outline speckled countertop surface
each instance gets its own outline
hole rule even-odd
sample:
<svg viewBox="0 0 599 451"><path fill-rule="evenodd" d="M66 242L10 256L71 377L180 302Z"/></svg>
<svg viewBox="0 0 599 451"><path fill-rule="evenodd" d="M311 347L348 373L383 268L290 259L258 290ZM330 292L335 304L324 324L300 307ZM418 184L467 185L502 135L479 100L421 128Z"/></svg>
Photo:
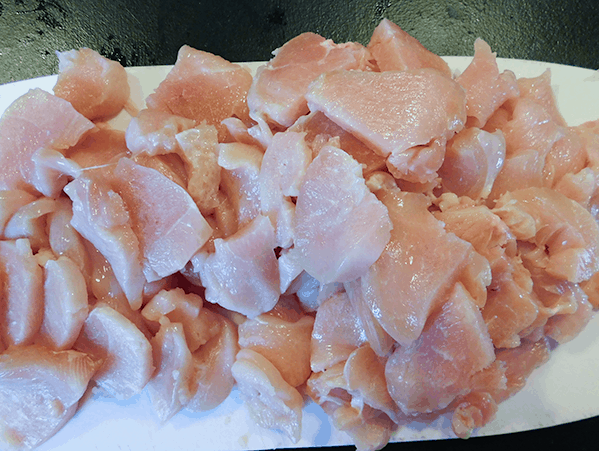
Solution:
<svg viewBox="0 0 599 451"><path fill-rule="evenodd" d="M186 44L218 54L232 61L268 60L271 51L301 32L312 31L339 42L356 41L366 44L374 28L383 17L387 17L417 38L431 51L444 55L472 55L474 38L482 37L500 57L538 60L598 69L599 65L599 2L576 0L485 1L481 0L448 1L342 0L256 0L180 1L150 0L0 0L0 84L57 72L57 61L53 51L82 47L90 47L126 66L173 64L180 46ZM504 436L436 442L405 443L401 445L402 450L442 450L571 449L576 451L597 449L596 434L599 429L599 417L562 426Z"/></svg>

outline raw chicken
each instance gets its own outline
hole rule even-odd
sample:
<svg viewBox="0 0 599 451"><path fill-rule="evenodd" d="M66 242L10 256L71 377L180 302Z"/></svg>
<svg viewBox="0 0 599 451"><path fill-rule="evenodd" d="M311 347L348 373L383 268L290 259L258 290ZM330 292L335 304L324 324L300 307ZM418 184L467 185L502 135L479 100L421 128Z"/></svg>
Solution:
<svg viewBox="0 0 599 451"><path fill-rule="evenodd" d="M25 238L14 241L0 241L0 279L1 283L0 300L0 335L7 346L14 345L24 345L31 344L42 323L43 317L43 279L42 270L38 264L32 252L29 241Z"/></svg>
<svg viewBox="0 0 599 451"><path fill-rule="evenodd" d="M87 353L95 360L103 362L93 378L94 382L111 396L121 400L128 399L141 392L151 377L154 371L152 347L142 332L129 320L109 306L98 303L90 312L85 322L80 335L74 345L74 349Z"/></svg>
<svg viewBox="0 0 599 451"><path fill-rule="evenodd" d="M436 69L448 77L451 77L451 70L445 61L439 56L429 51L415 38L410 35L388 19L383 19L375 29L368 45L368 49L374 57L378 67L381 71L404 70L410 69L431 68Z"/></svg>
<svg viewBox="0 0 599 451"><path fill-rule="evenodd" d="M58 171L44 162L44 152L56 152L59 162L65 149L75 145L86 132L94 128L94 124L81 115L66 101L39 89L32 89L18 99L4 112L0 121L0 189L19 189L55 198L68 181L63 171ZM65 162L67 172L72 174L76 168L69 167Z"/></svg>
<svg viewBox="0 0 599 451"><path fill-rule="evenodd" d="M260 215L230 238L214 240L215 252L209 255L201 266L200 273L201 280L206 290L206 300L250 317L254 317L273 308L280 296L278 267L274 251L275 243L275 231L267 217Z"/></svg>
<svg viewBox="0 0 599 451"><path fill-rule="evenodd" d="M316 34L307 32L292 39L275 52L274 58L265 66L259 68L249 91L247 101L253 119L261 119L278 127L289 127L301 116L309 112L305 97L309 84L321 74L336 69L366 69L369 64L370 54L362 45L355 43L336 44Z"/></svg>
<svg viewBox="0 0 599 451"><path fill-rule="evenodd" d="M418 69L382 73L338 70L323 74L312 83L306 96L311 111L321 111L338 125L355 135L382 156L389 156L386 164L394 176L413 182L427 182L433 180L443 160L445 142L462 129L466 120L466 97L463 90L457 83L433 69Z"/></svg>
<svg viewBox="0 0 599 451"><path fill-rule="evenodd" d="M354 350L367 342L367 337L360 321L346 293L337 293L325 300L320 306L317 311L312 332L311 347L311 365L312 371L317 372L323 371L348 358Z"/></svg>
<svg viewBox="0 0 599 451"><path fill-rule="evenodd" d="M378 258L389 240L391 225L385 206L368 190L363 179L360 165L346 153L334 146L325 146L308 167L298 194L295 215L295 247L299 253L301 266L322 284L334 282L347 282L361 276Z"/></svg>
<svg viewBox="0 0 599 451"><path fill-rule="evenodd" d="M67 185L64 190L73 203L73 216L71 222L72 226L102 254L110 264L118 281L128 300L134 309L141 307L144 276L142 271L140 249L139 242L131 227L130 217L122 198L105 184L83 175Z"/></svg>
<svg viewBox="0 0 599 451"><path fill-rule="evenodd" d="M380 257L360 279L362 293L373 314L386 332L403 346L408 346L420 336L429 314L445 301L457 281L462 282L479 306L485 305L486 297L486 286L492 281L488 261L474 250L469 243L444 230L443 225L428 210L430 202L424 195L399 191L388 175L379 174L369 179L369 185L387 208L393 224L391 239Z"/></svg>
<svg viewBox="0 0 599 451"><path fill-rule="evenodd" d="M467 196L475 200L486 199L489 195L498 174L503 166L505 158L505 140L501 131L491 133L473 127L465 129L457 134L448 142L443 163L439 170L439 175L442 179L443 188L460 196Z"/></svg>
<svg viewBox="0 0 599 451"><path fill-rule="evenodd" d="M128 212L132 229L139 242L145 278L150 282L165 277L182 269L192 256L208 239L212 233L212 229L200 213L195 203L186 191L156 171L136 164L123 157L114 170L113 188L122 197Z"/></svg>
<svg viewBox="0 0 599 451"><path fill-rule="evenodd" d="M489 45L479 37L474 43L475 53L471 63L455 80L466 90L467 103L466 108L469 125L482 128L497 109L507 100L518 97L519 90L515 74L511 71L505 71L500 74L496 62L496 54L491 52Z"/></svg>
<svg viewBox="0 0 599 451"><path fill-rule="evenodd" d="M22 207L35 201L36 197L25 191L13 189L15 190L4 190L0 191L0 236L4 237L4 228L14 214Z"/></svg>
<svg viewBox="0 0 599 451"><path fill-rule="evenodd" d="M101 119L105 120L117 115L124 107L129 98L130 90L126 71L120 63L107 59L95 51L88 48L82 48L78 51L74 50L63 52L56 52L59 60L59 72L57 81L53 89L56 96L63 98L73 105L76 110L92 121Z"/></svg>
<svg viewBox="0 0 599 451"><path fill-rule="evenodd" d="M176 64L154 92L146 100L147 107L152 110L157 110L194 120L198 124L204 121L211 125L216 125L224 135L225 129L219 124L223 119L234 116L245 122L249 121L249 112L246 100L247 94L252 82L252 77L248 71L239 65L231 63L220 57L207 52L200 51L185 45L179 49Z"/></svg>
<svg viewBox="0 0 599 451"><path fill-rule="evenodd" d="M305 133L287 131L283 133L277 133L266 150L260 167L259 182L261 211L263 215L268 216L276 230L277 246L288 249L293 243L295 211L295 206L291 198L298 196L301 182L312 159L312 154L305 141Z"/></svg>
<svg viewBox="0 0 599 451"><path fill-rule="evenodd" d="M157 155L177 152L178 148L178 143L174 136L183 131L192 128L195 124L194 120L174 115L166 112L147 109L142 109L136 117L132 118L127 128L125 136L127 148L134 154L144 152L150 155Z"/></svg>
<svg viewBox="0 0 599 451"><path fill-rule="evenodd" d="M194 411L207 411L215 408L223 402L230 394L235 382L232 372L232 367L239 350L237 328L232 321L208 309L204 309L211 326L216 326L216 330L206 343L193 353L192 358L193 369L190 384L192 396L185 408Z"/></svg>
<svg viewBox="0 0 599 451"><path fill-rule="evenodd" d="M588 279L599 270L599 227L588 211L563 195L547 188L527 188L506 193L498 201L494 210L510 228L517 239L533 243L538 247L546 250L547 255L545 260L541 262L547 273L558 278L577 283Z"/></svg>
<svg viewBox="0 0 599 451"><path fill-rule="evenodd" d="M249 319L239 326L239 345L244 349L252 349L267 358L277 369L285 381L295 388L307 380L311 372L310 365L311 337L314 320L311 316L302 316L299 320L291 321L276 317L269 314L263 314L253 319Z"/></svg>
<svg viewBox="0 0 599 451"><path fill-rule="evenodd" d="M83 395L93 374L99 366L89 356L72 350L56 352L44 347L36 346L13 347L0 355L0 445L5 451L14 450L31 449L41 444L57 432L76 412L79 400Z"/></svg>
<svg viewBox="0 0 599 451"><path fill-rule="evenodd" d="M409 346L397 348L386 363L385 373L390 395L405 414L426 413L445 408L457 396L468 390L468 378L492 363L495 359L494 349L483 319L474 301L462 284L457 283L445 303L432 314L418 339Z"/></svg>
<svg viewBox="0 0 599 451"><path fill-rule="evenodd" d="M275 367L264 357L256 352L249 349L241 349L237 355L236 360L232 367L232 372L251 415L261 427L279 429L286 433L293 443L297 443L300 437L302 425L302 411L303 399L299 392L285 381Z"/></svg>
<svg viewBox="0 0 599 451"><path fill-rule="evenodd" d="M39 334L39 341L46 346L54 350L66 350L71 348L75 342L88 315L88 296L84 277L75 263L66 256L62 256L55 260L48 260L44 266L44 311L43 320Z"/></svg>
<svg viewBox="0 0 599 451"><path fill-rule="evenodd" d="M189 400L191 396L189 382L192 372L192 355L187 346L183 330L183 326L179 323L171 323L167 319L161 323L160 329L151 341L153 352L153 358L156 370L148 384L148 393L155 411L163 424L182 408Z"/></svg>

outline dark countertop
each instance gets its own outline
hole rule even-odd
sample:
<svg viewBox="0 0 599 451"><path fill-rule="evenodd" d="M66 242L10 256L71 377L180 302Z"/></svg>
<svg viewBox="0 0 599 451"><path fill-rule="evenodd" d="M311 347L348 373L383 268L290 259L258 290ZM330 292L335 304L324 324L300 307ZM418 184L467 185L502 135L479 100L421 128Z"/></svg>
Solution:
<svg viewBox="0 0 599 451"><path fill-rule="evenodd" d="M172 64L181 45L186 44L218 54L232 61L268 60L271 51L301 32L312 31L339 42L356 41L366 44L374 28L383 17L389 18L417 38L430 50L443 55L472 55L474 38L483 37L500 57L539 60L597 69L599 65L599 2L576 0L487 1L483 0L446 1L346 0L270 0L167 1L161 0L0 0L0 84L57 72L57 62L54 51L88 46L126 66ZM599 417L566 425L529 432L484 438L401 444L402 450L457 450L556 449L597 450L596 434L599 429Z"/></svg>
<svg viewBox="0 0 599 451"><path fill-rule="evenodd" d="M323 0L292 1L288 0L240 0L196 1L182 0L175 2L156 0L0 0L0 83L55 73L58 67L54 51L88 46L125 65L153 65L174 63L179 46L186 44L218 54L232 61L255 61L269 59L271 51L301 32L312 31L339 42L352 40L366 44L373 29L383 17L389 18L417 38L430 50L441 55L472 55L474 38L482 37L500 57L540 60L597 69L599 65L599 47L596 42L599 25L599 3L593 0L550 0L506 1L467 0L463 1Z"/></svg>

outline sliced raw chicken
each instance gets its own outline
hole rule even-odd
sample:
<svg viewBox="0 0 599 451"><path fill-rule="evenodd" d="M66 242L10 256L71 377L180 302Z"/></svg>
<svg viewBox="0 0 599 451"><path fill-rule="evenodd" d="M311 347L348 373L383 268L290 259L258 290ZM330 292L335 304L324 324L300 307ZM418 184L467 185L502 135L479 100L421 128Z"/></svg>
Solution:
<svg viewBox="0 0 599 451"><path fill-rule="evenodd" d="M314 320L312 316L304 316L296 321L290 321L267 314L263 314L253 319L249 319L239 326L239 345L244 349L252 349L267 358L277 369L285 381L295 388L307 380L311 372L310 365L311 337Z"/></svg>
<svg viewBox="0 0 599 451"><path fill-rule="evenodd" d="M218 164L218 151L217 130L212 126L203 124L180 133L175 136L181 150L180 154L184 161L188 175L187 191L196 203L202 214L207 215L219 206L218 192L221 179L221 168Z"/></svg>
<svg viewBox="0 0 599 451"><path fill-rule="evenodd" d="M325 146L311 163L307 170L298 194L295 215L295 247L301 255L300 260L302 267L322 284L334 282L347 282L361 276L379 257L389 239L392 226L386 208L369 190L365 184L360 165L344 151L331 146Z"/></svg>
<svg viewBox="0 0 599 451"><path fill-rule="evenodd" d="M389 418L397 421L398 413L398 408L388 391L385 370L386 359L378 356L369 345L364 345L354 351L348 358L344 367L344 376L347 382L347 390L352 396L352 405L365 404L386 413Z"/></svg>
<svg viewBox="0 0 599 451"><path fill-rule="evenodd" d="M207 52L200 51L185 45L179 49L176 64L159 86L146 100L149 109L161 111L191 119L198 123L204 121L221 129L220 123L223 119L233 116L237 117L245 122L249 121L249 111L246 101L246 97L252 81L252 77L246 69L239 65L231 63L220 57Z"/></svg>
<svg viewBox="0 0 599 451"><path fill-rule="evenodd" d="M151 339L154 363L157 369L148 383L148 392L155 412L163 423L167 421L187 404L191 396L189 385L193 369L191 353L187 345L183 331L183 326L179 323L171 323L167 320L162 323L159 332Z"/></svg>
<svg viewBox="0 0 599 451"><path fill-rule="evenodd" d="M318 111L305 116L301 116L288 131L302 132L306 132L305 141L311 146L313 155L316 156L324 146L328 144L334 138L339 138L338 147L345 151L363 166L363 171L365 176L375 171L384 169L386 164L384 157L376 153L361 141L329 119L322 112Z"/></svg>
<svg viewBox="0 0 599 451"><path fill-rule="evenodd" d="M501 131L490 133L480 129L472 127L459 132L447 145L445 157L439 172L444 188L460 196L467 196L475 200L486 199L489 195L498 174L503 166L505 158L505 140Z"/></svg>
<svg viewBox="0 0 599 451"><path fill-rule="evenodd" d="M433 180L443 161L444 143L463 127L466 120L466 97L464 91L457 83L433 69L410 70L385 72L336 71L325 73L312 83L306 97L311 111L321 111L333 121L359 138L381 155L388 156L387 165L395 177L421 183Z"/></svg>
<svg viewBox="0 0 599 451"><path fill-rule="evenodd" d="M199 347L207 342L211 337L215 335L220 326L220 322L215 320L215 314L202 308L203 304L203 300L199 295L191 293L185 293L183 289L179 288L168 290L162 290L153 297L144 307L142 311L142 315L149 323L149 328L156 332L163 316L167 318L170 322L179 323L183 326L186 342L191 352L196 351Z"/></svg>
<svg viewBox="0 0 599 451"><path fill-rule="evenodd" d="M0 191L0 236L3 236L5 226L16 212L22 207L36 200L36 197L26 191L16 190L4 190Z"/></svg>
<svg viewBox="0 0 599 451"><path fill-rule="evenodd" d="M305 97L309 84L321 74L335 69L362 70L367 68L370 55L366 48L357 43L336 44L316 34L307 32L291 39L275 52L274 58L265 66L259 68L257 72L248 94L248 104L252 117L261 119L276 126L289 127L301 116L309 112Z"/></svg>
<svg viewBox="0 0 599 451"><path fill-rule="evenodd" d="M249 128L245 123L238 118L234 117L229 117L220 122L221 124L226 127L228 134L230 135L230 139L225 140L224 142L237 142L262 147L262 142L254 138L250 132L254 127Z"/></svg>
<svg viewBox="0 0 599 451"><path fill-rule="evenodd" d="M426 68L433 68L438 70L446 76L451 78L451 70L445 61L439 56L429 51L415 38L387 19L383 19L375 29L368 45L368 49L375 58L378 68L382 71L389 71Z"/></svg>
<svg viewBox="0 0 599 451"><path fill-rule="evenodd" d="M44 309L43 320L39 334L39 341L46 346L54 350L66 350L72 347L78 336L88 315L88 297L85 279L77 265L67 257L62 256L55 260L48 260L44 266Z"/></svg>
<svg viewBox="0 0 599 451"><path fill-rule="evenodd" d="M232 372L232 367L239 350L237 328L232 321L218 314L207 309L201 311L209 314L210 326L217 326L217 329L209 340L193 353L193 368L190 385L192 396L185 408L194 411L207 411L213 409L222 403L229 395L235 383Z"/></svg>
<svg viewBox="0 0 599 451"><path fill-rule="evenodd" d="M297 292L292 285L303 271L300 262L300 257L295 248L291 248L287 249L282 249L277 261L278 263L280 279L280 289L281 293L286 293L290 288L292 292Z"/></svg>
<svg viewBox="0 0 599 451"><path fill-rule="evenodd" d="M525 98L519 98L516 101L511 120L506 123L502 130L506 140L506 154L508 158L530 150L536 151L543 160L556 142L565 136L566 129L554 121L546 110L539 104L532 100Z"/></svg>
<svg viewBox="0 0 599 451"><path fill-rule="evenodd" d="M452 429L458 438L468 438L474 429L482 427L494 419L499 407L490 393L474 391L460 398L452 416Z"/></svg>
<svg viewBox="0 0 599 451"><path fill-rule="evenodd" d="M575 201L585 208L590 211L593 216L597 219L596 215L597 211L593 206L593 200L596 196L597 189L599 186L599 173L588 166L576 173L566 173L552 188L569 198Z"/></svg>
<svg viewBox="0 0 599 451"><path fill-rule="evenodd" d="M152 347L142 332L129 320L109 306L98 303L91 311L75 344L74 349L87 353L96 361L102 361L102 365L93 377L94 382L110 395L118 399L128 399L141 392L151 377L154 371Z"/></svg>
<svg viewBox="0 0 599 451"><path fill-rule="evenodd" d="M479 37L474 43L475 53L470 65L455 79L466 91L467 100L466 107L469 125L482 128L497 109L507 100L518 97L519 93L518 83L513 72L507 70L500 74L496 62L496 54L491 52L489 45Z"/></svg>
<svg viewBox="0 0 599 451"><path fill-rule="evenodd" d="M206 289L205 297L209 302L216 303L228 309L253 317L268 311L274 307L280 295L278 267L274 251L275 245L275 233L269 219L260 215L230 238L214 240L215 252L207 257L200 271L201 280Z"/></svg>
<svg viewBox="0 0 599 451"><path fill-rule="evenodd" d="M503 166L497 175L487 202L491 207L501 195L507 192L525 188L544 186L544 180L543 169L545 165L545 158L533 149L529 149L520 152L516 155L505 159Z"/></svg>
<svg viewBox="0 0 599 451"><path fill-rule="evenodd" d="M587 153L584 147L583 140L574 128L568 128L564 137L555 142L548 154L545 160L545 165L543 169L545 181L545 186L554 187L567 173L577 173L585 167L587 162Z"/></svg>
<svg viewBox="0 0 599 451"><path fill-rule="evenodd" d="M102 128L88 134L82 140L72 147L66 153L67 157L79 165L82 169L95 167L117 162L120 157L125 156L129 153L126 144L124 131L107 128Z"/></svg>
<svg viewBox="0 0 599 451"><path fill-rule="evenodd" d="M1 283L0 300L0 334L5 345L24 345L31 344L42 323L43 317L43 278L42 271L33 254L28 239L20 239L15 241L0 241L0 279Z"/></svg>
<svg viewBox="0 0 599 451"><path fill-rule="evenodd" d="M588 301L585 294L578 303L576 311L571 314L555 315L548 319L544 329L546 335L561 344L568 342L575 338L586 326L593 317L593 307Z"/></svg>
<svg viewBox="0 0 599 451"><path fill-rule="evenodd" d="M288 248L293 244L295 210L295 206L290 198L298 196L301 182L312 159L312 154L305 141L305 133L287 131L283 133L277 133L265 152L260 169L259 179L260 201L262 214L268 216L276 230L277 242L277 247Z"/></svg>
<svg viewBox="0 0 599 451"><path fill-rule="evenodd" d="M83 238L75 229L71 224L72 214L72 205L69 199L65 197L60 197L56 203L56 209L48 217L47 222L48 238L50 246L55 255L60 256L66 256L76 264L86 279L87 279L91 271L91 263Z"/></svg>
<svg viewBox="0 0 599 451"><path fill-rule="evenodd" d="M71 222L72 226L100 252L110 264L120 285L131 305L135 310L141 306L143 286L145 281L142 270L139 242L132 229L129 213L122 198L106 184L88 177L82 176L67 185L64 190L73 203L73 216Z"/></svg>
<svg viewBox="0 0 599 451"><path fill-rule="evenodd" d="M532 78L526 78L522 77L518 79L518 85L521 97L530 99L542 105L546 111L550 114L551 118L559 125L563 126L567 125L558 109L557 104L551 83L551 69L546 69L540 76Z"/></svg>
<svg viewBox="0 0 599 451"><path fill-rule="evenodd" d="M51 213L56 209L56 203L54 199L42 197L22 207L15 213L7 223L4 232L4 238L9 239L27 238L35 252L42 247L48 247L48 236L46 230L46 216Z"/></svg>
<svg viewBox="0 0 599 451"><path fill-rule="evenodd" d="M151 156L144 152L131 157L131 160L137 164L155 170L170 180L184 189L186 189L188 179L184 164L181 158L176 154L168 154Z"/></svg>
<svg viewBox="0 0 599 451"><path fill-rule="evenodd" d="M482 306L486 300L486 286L491 282L491 273L487 260L475 251L471 244L444 230L443 223L437 220L428 210L430 202L424 195L399 191L387 174L377 186L373 176L368 184L387 207L393 224L391 239L380 257L360 279L362 293L374 315L385 331L403 346L408 346L419 337L429 314L446 299L457 281L461 281L473 297L477 305Z"/></svg>
<svg viewBox="0 0 599 451"><path fill-rule="evenodd" d="M359 390L353 390L356 400L349 392L348 382L344 373L347 367L350 378L351 377L360 375L355 373L356 367L350 363L349 368L344 361L322 372L312 374L307 384L308 395L328 414L336 428L349 434L355 443L356 447L359 451L374 451L382 448L389 441L392 434L397 428L394 422L382 411L373 408L363 402L362 395ZM363 387L354 385L354 389ZM363 352L356 349L356 354Z"/></svg>
<svg viewBox="0 0 599 451"><path fill-rule="evenodd" d="M588 296L588 302L592 305L594 310L599 310L599 272L593 275L590 279L581 283L580 286Z"/></svg>
<svg viewBox="0 0 599 451"><path fill-rule="evenodd" d="M516 348L499 350L496 355L497 362L504 364L506 369L505 374L507 378L506 388L492 393L493 396L498 403L510 397L522 389L525 385L528 378L533 371L547 361L550 356L550 351L547 339L543 338L538 341L524 341L521 346Z"/></svg>
<svg viewBox="0 0 599 451"><path fill-rule="evenodd" d="M31 449L37 447L56 433L75 413L80 399L86 391L88 383L99 365L85 354L71 350L56 352L44 347L35 345L24 347L12 347L0 356L0 445L5 451L14 450Z"/></svg>
<svg viewBox="0 0 599 451"><path fill-rule="evenodd" d="M299 392L285 381L273 364L260 354L249 349L241 349L237 355L236 360L232 367L232 372L249 412L258 425L267 428L283 430L294 444L299 441L302 427L302 413L303 399Z"/></svg>
<svg viewBox="0 0 599 451"><path fill-rule="evenodd" d="M589 279L599 268L599 227L589 212L580 205L557 192L547 188L528 188L507 193L499 199L494 210L510 228L517 239L531 242L542 249L546 249L548 257L544 269L552 276L576 283Z"/></svg>
<svg viewBox="0 0 599 451"><path fill-rule="evenodd" d="M56 96L63 98L72 104L74 108L84 116L91 120L108 119L118 114L124 107L129 98L130 90L125 69L119 62L107 59L95 51L88 48L82 48L78 50L72 50L64 52L56 52L59 60L59 72L57 81L53 89Z"/></svg>
<svg viewBox="0 0 599 451"><path fill-rule="evenodd" d="M364 330L371 349L380 357L386 356L395 344L393 339L383 328L373 313L362 292L362 288L360 279L355 280L344 284L344 288Z"/></svg>
<svg viewBox="0 0 599 451"><path fill-rule="evenodd" d="M260 197L260 170L263 158L263 154L257 147L239 143L219 144L218 164L223 170L221 174L221 186L223 191L228 197L237 216L238 227L241 228L255 218L261 210Z"/></svg>
<svg viewBox="0 0 599 451"><path fill-rule="evenodd" d="M144 275L149 282L165 277L182 269L192 256L210 237L212 230L187 192L157 171L138 165L123 157L119 162L114 172L115 178L112 185L124 201L131 220L131 227L139 241L143 262Z"/></svg>
<svg viewBox="0 0 599 451"><path fill-rule="evenodd" d="M347 359L352 352L368 340L363 327L346 293L338 293L325 300L320 306L317 311L313 328L311 344L312 349L311 360L312 371L319 372Z"/></svg>
<svg viewBox="0 0 599 451"><path fill-rule="evenodd" d="M178 148L178 144L175 138L176 134L195 126L195 121L184 117L174 115L167 112L159 111L148 109L142 109L136 117L132 118L127 128L125 136L127 148L134 154L144 152L150 155L157 155L177 152Z"/></svg>
<svg viewBox="0 0 599 451"><path fill-rule="evenodd" d="M390 395L405 414L425 413L445 408L454 398L468 389L468 380L473 374L491 364L495 358L493 345L482 317L472 298L459 282L447 300L429 319L425 328L419 338L409 346L397 348L387 362L385 372Z"/></svg>
<svg viewBox="0 0 599 451"><path fill-rule="evenodd" d="M490 263L492 274L491 284L487 288L487 300L482 310L482 314L495 348L520 346L520 333L533 324L538 312L537 302L532 290L533 283L529 272L523 265L521 259L515 255L516 241L508 227L501 219L485 206L467 202L463 198L458 202L450 200L453 195L443 194L439 204L441 211L435 213L435 217L445 223L445 228L473 245L476 251L485 257Z"/></svg>
<svg viewBox="0 0 599 451"><path fill-rule="evenodd" d="M43 160L44 152L56 152L61 157L64 150L76 144L85 133L94 128L94 124L80 114L66 101L39 89L33 89L16 100L5 111L0 120L0 189L20 189L32 192L38 192L49 197L56 197L67 182L67 178L62 172L47 166ZM36 162L35 155L41 157Z"/></svg>

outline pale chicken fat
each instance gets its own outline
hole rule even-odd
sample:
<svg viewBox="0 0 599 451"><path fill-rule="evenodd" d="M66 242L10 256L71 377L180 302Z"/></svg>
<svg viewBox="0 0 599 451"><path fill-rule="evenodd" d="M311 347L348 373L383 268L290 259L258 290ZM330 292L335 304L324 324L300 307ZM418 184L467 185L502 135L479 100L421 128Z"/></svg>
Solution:
<svg viewBox="0 0 599 451"><path fill-rule="evenodd" d="M115 116L122 110L129 99L130 89L126 72L122 65L116 61L112 61L104 57L95 51L88 48L82 48L78 50L72 50L64 52L56 52L59 60L59 72L57 81L53 89L56 96L63 98L73 105L75 109L90 120L108 119Z"/></svg>
<svg viewBox="0 0 599 451"><path fill-rule="evenodd" d="M369 65L368 61L371 57L368 51L362 45L355 43L336 44L314 33L307 32L293 38L276 51L273 59L266 65L258 69L248 94L248 103L252 118L260 119L272 124L276 127L289 127L301 116L309 113L305 97L309 84L321 74L335 69L360 70L366 69Z"/></svg>
<svg viewBox="0 0 599 451"><path fill-rule="evenodd" d="M311 111L319 111L372 147L374 151L393 160L389 168L396 177L419 183L432 181L443 161L444 143L463 127L466 121L466 97L462 88L454 81L433 69L381 72L383 73L338 70L323 74L311 84L306 97Z"/></svg>
<svg viewBox="0 0 599 451"><path fill-rule="evenodd" d="M68 181L62 172L43 165L43 160L36 164L34 156L43 151L50 150L61 152L77 143L84 134L95 127L93 123L80 114L66 101L36 88L19 97L3 114L0 120L0 189L20 189L34 193L38 192L47 196L56 197Z"/></svg>
<svg viewBox="0 0 599 451"><path fill-rule="evenodd" d="M308 167L297 197L295 216L295 246L300 254L300 263L305 270L322 284L350 281L364 274L379 257L389 239L392 226L386 208L367 188L362 175L362 168L355 160L342 150L328 145L317 156Z"/></svg>

